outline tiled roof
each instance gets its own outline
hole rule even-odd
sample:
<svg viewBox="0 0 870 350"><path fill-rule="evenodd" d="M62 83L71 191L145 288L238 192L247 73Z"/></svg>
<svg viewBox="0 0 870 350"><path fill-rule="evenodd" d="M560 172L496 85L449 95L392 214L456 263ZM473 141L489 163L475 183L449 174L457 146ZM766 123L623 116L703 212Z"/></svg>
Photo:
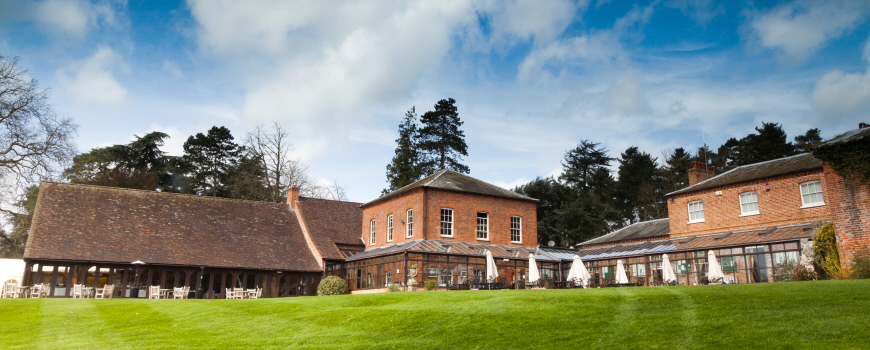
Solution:
<svg viewBox="0 0 870 350"><path fill-rule="evenodd" d="M743 166L741 166L691 186L664 195L669 196L686 193L723 186L743 182L809 170L822 168L822 161L816 158L811 153L805 153L797 155Z"/></svg>
<svg viewBox="0 0 870 350"><path fill-rule="evenodd" d="M667 236L670 234L668 218L639 222L596 238L577 244L578 247L596 244L642 239L656 237Z"/></svg>
<svg viewBox="0 0 870 350"><path fill-rule="evenodd" d="M514 199L534 201L538 200L485 182L457 172L449 169L444 169L432 175L362 205L363 207L386 199L401 194L409 192L415 189L424 187L472 193L501 197Z"/></svg>
<svg viewBox="0 0 870 350"><path fill-rule="evenodd" d="M95 186L42 182L29 238L25 251L25 258L125 263L140 260L148 264L156 264L301 271L321 271L320 267L307 245L296 217L287 204L247 201Z"/></svg>
<svg viewBox="0 0 870 350"><path fill-rule="evenodd" d="M297 206L311 237L324 259L335 259L339 260L346 258L335 244L356 245L362 246L365 243L361 240L362 226L362 210L359 203L300 197Z"/></svg>
<svg viewBox="0 0 870 350"><path fill-rule="evenodd" d="M847 132L834 137L833 138L822 143L822 145L830 145L835 143L844 142L863 137L870 135L870 127L863 127L865 128L855 129Z"/></svg>
<svg viewBox="0 0 870 350"><path fill-rule="evenodd" d="M536 260L547 261L571 261L576 253L582 260L596 260L691 250L714 249L720 247L725 247L797 240L810 237L813 229L820 223L801 224L742 231L732 231L700 236L607 246L585 249L572 249L541 247L533 248L423 239L375 248L350 256L346 261L355 261L375 257L402 253L406 251L420 253L442 253L484 257L486 250L490 250L495 258L528 259L529 253L534 253Z"/></svg>

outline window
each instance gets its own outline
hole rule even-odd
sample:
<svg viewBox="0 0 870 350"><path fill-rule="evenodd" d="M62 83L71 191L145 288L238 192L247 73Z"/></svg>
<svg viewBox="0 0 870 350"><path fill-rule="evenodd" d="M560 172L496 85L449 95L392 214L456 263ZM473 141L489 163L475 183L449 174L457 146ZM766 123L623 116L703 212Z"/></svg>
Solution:
<svg viewBox="0 0 870 350"><path fill-rule="evenodd" d="M522 243L521 217L517 216L511 216L511 243Z"/></svg>
<svg viewBox="0 0 870 350"><path fill-rule="evenodd" d="M441 208L441 236L448 237L453 237L453 209Z"/></svg>
<svg viewBox="0 0 870 350"><path fill-rule="evenodd" d="M393 216L392 214L387 216L387 242L392 242L393 238Z"/></svg>
<svg viewBox="0 0 870 350"><path fill-rule="evenodd" d="M819 181L808 181L810 182L801 183L800 188L802 200L802 206L805 207L819 206L824 205L824 202L822 193L821 182Z"/></svg>
<svg viewBox="0 0 870 350"><path fill-rule="evenodd" d="M750 215L759 214L759 209L758 205L757 192L753 191L741 193L739 196L741 211L741 215Z"/></svg>
<svg viewBox="0 0 870 350"><path fill-rule="evenodd" d="M645 277L646 275L646 265L644 264L632 264L631 267L631 276L636 277Z"/></svg>
<svg viewBox="0 0 870 350"><path fill-rule="evenodd" d="M774 264L780 264L789 261L796 263L798 262L798 251L789 251L787 252L780 252L774 253Z"/></svg>
<svg viewBox="0 0 870 350"><path fill-rule="evenodd" d="M406 238L412 238L413 236L413 209L409 209L407 210L406 219Z"/></svg>
<svg viewBox="0 0 870 350"><path fill-rule="evenodd" d="M374 218L370 223L370 245L374 245L375 243L375 228L376 226Z"/></svg>
<svg viewBox="0 0 870 350"><path fill-rule="evenodd" d="M477 240L489 240L488 231L488 213L477 212Z"/></svg>
<svg viewBox="0 0 870 350"><path fill-rule="evenodd" d="M392 283L392 275L391 271L387 271L385 274L385 284L386 286L390 286Z"/></svg>
<svg viewBox="0 0 870 350"><path fill-rule="evenodd" d="M704 221L703 202L701 201L694 201L688 203L689 223L702 222Z"/></svg>

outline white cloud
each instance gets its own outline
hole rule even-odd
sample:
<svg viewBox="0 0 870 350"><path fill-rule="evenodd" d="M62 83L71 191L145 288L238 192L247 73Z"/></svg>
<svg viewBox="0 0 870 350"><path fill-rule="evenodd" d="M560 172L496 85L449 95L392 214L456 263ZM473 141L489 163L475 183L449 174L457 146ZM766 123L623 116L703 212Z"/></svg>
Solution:
<svg viewBox="0 0 870 350"><path fill-rule="evenodd" d="M607 90L607 109L611 114L630 115L635 115L649 112L650 108L649 103L644 95L641 79L639 72L632 70L627 72L622 76L613 81Z"/></svg>
<svg viewBox="0 0 870 350"><path fill-rule="evenodd" d="M95 3L83 0L49 0L39 1L17 0L0 1L0 22L6 21L17 22L34 22L40 31L58 36L64 39L82 39L101 22L115 28L119 26L117 8L125 6L122 2L110 1Z"/></svg>
<svg viewBox="0 0 870 350"><path fill-rule="evenodd" d="M492 1L481 8L491 19L492 34L490 42L503 45L513 44L516 39L525 40L533 38L536 44L540 45L548 43L560 35L571 23L577 14L585 10L588 6L588 1L581 0L576 2L567 0L547 1L522 0Z"/></svg>
<svg viewBox="0 0 870 350"><path fill-rule="evenodd" d="M812 102L819 116L824 119L833 122L855 117L866 117L870 112L870 72L858 73L848 73L835 69L822 76L818 81L812 94Z"/></svg>
<svg viewBox="0 0 870 350"><path fill-rule="evenodd" d="M110 48L106 47L99 47L93 55L82 61L75 62L58 71L56 75L60 84L71 97L78 102L85 103L96 103L111 106L121 106L125 104L128 96L127 90L117 81L114 75L115 71L126 71L127 67L123 59Z"/></svg>
<svg viewBox="0 0 870 350"><path fill-rule="evenodd" d="M779 6L765 13L750 14L749 19L752 33L763 47L779 50L795 59L802 60L823 46L830 40L838 38L852 31L856 26L864 21L869 10L867 2L861 1L838 0L836 1L795 1L791 3Z"/></svg>
<svg viewBox="0 0 870 350"><path fill-rule="evenodd" d="M675 8L681 10L686 15L692 18L701 25L706 25L711 20L724 12L724 8L721 2L710 0L669 0L664 3L665 6Z"/></svg>

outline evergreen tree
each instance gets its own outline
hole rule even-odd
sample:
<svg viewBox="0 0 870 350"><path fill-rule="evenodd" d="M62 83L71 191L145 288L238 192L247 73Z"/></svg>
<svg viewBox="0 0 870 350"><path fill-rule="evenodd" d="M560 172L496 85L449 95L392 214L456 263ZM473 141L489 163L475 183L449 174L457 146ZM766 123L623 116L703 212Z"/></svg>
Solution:
<svg viewBox="0 0 870 350"><path fill-rule="evenodd" d="M770 160L777 159L797 154L795 146L787 141L787 136L780 124L763 122L761 128L755 127L756 133L750 134L740 140L740 148L739 157L737 161L738 165L747 165Z"/></svg>
<svg viewBox="0 0 870 350"><path fill-rule="evenodd" d="M665 164L663 168L663 175L666 186L666 191L671 192L679 190L688 186L688 171L692 165L692 155L681 147L665 154Z"/></svg>
<svg viewBox="0 0 870 350"><path fill-rule="evenodd" d="M214 126L206 134L198 133L194 136L190 136L183 146L185 153L183 157L184 166L190 175L190 181L191 189L196 193L201 195L222 196L228 196L227 177L230 170L237 165L244 148L233 142L234 138L226 127L218 127Z"/></svg>
<svg viewBox="0 0 870 350"><path fill-rule="evenodd" d="M2 210L6 217L8 225L11 230L8 234L0 228L0 258L15 258L20 259L23 255L25 246L27 241L39 191L39 186L32 185L25 188L24 195L13 205L16 210Z"/></svg>
<svg viewBox="0 0 870 350"><path fill-rule="evenodd" d="M103 186L129 188L148 190L155 190L159 188L165 191L171 187L172 175L168 171L167 165L173 157L168 157L160 149L168 135L161 132L153 132L140 137L135 134L136 140L126 145L117 145L93 149L88 152L77 155L73 159L73 164L68 168L64 170L63 176L72 182Z"/></svg>
<svg viewBox="0 0 870 350"><path fill-rule="evenodd" d="M386 194L408 185L422 178L428 171L423 166L425 160L419 148L417 121L417 117L414 106L406 114L401 124L399 124L399 137L396 141L397 145L394 156L390 164L387 165L387 180L390 186L382 191L382 195Z"/></svg>
<svg viewBox="0 0 870 350"><path fill-rule="evenodd" d="M657 164L657 160L649 154L639 151L637 147L629 147L621 156L619 160L617 192L617 207L620 211L624 220L629 224L661 217L664 204L662 185L662 179Z"/></svg>
<svg viewBox="0 0 870 350"><path fill-rule="evenodd" d="M441 99L435 106L435 110L427 112L421 117L422 128L418 131L418 148L424 154L425 160L422 167L427 175L439 170L449 168L461 173L469 173L470 169L462 163L462 156L468 156L464 133L460 128L464 123L459 118L454 98Z"/></svg>
<svg viewBox="0 0 870 350"><path fill-rule="evenodd" d="M602 169L606 169L614 159L608 156L606 148L598 146L601 145L587 140L582 140L578 146L574 149L566 152L564 161L561 163L565 172L558 178L569 185L584 192L588 192L591 184L593 175Z"/></svg>
<svg viewBox="0 0 870 350"><path fill-rule="evenodd" d="M815 146L822 142L819 128L814 128L809 130L803 135L799 135L794 138L796 150L798 152L804 152L808 151L811 147Z"/></svg>

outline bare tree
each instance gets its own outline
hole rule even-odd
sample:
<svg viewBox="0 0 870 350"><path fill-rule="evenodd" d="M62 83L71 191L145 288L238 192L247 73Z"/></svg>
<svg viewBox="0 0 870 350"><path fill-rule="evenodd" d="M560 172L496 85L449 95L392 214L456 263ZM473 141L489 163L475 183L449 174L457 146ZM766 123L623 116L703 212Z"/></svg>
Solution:
<svg viewBox="0 0 870 350"><path fill-rule="evenodd" d="M78 127L68 118L57 117L50 103L48 91L39 88L37 82L27 77L27 71L20 68L16 57L8 58L0 56L0 176L14 176L18 182L42 178L53 174L58 167L69 161L76 152L76 148L72 141Z"/></svg>
<svg viewBox="0 0 870 350"><path fill-rule="evenodd" d="M321 185L316 187L314 193L312 197L316 198L333 200L338 201L347 201L346 186L341 186L336 179L333 179L331 184L327 185Z"/></svg>
<svg viewBox="0 0 870 350"><path fill-rule="evenodd" d="M319 192L318 187L308 175L308 166L297 158L292 157L293 144L289 139L289 134L276 120L269 128L260 125L253 132L248 133L244 141L247 149L253 154L254 158L260 160L265 171L266 199L272 202L286 202L286 191L292 185L300 186L300 195L306 197L316 197L315 193Z"/></svg>

